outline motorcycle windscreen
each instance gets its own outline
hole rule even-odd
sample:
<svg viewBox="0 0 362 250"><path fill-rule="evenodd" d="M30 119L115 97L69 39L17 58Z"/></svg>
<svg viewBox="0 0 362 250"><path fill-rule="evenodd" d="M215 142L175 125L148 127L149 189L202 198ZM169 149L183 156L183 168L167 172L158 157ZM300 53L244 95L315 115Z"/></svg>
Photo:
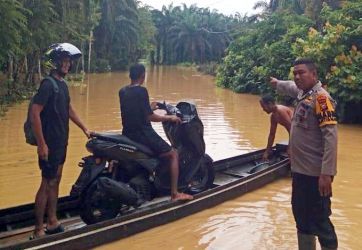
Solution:
<svg viewBox="0 0 362 250"><path fill-rule="evenodd" d="M176 106L182 115L183 124L179 125L170 122L163 123L163 127L166 135L173 147L178 149L181 147L188 148L190 151L195 153L200 156L204 155L205 151L204 132L204 128L202 123L198 116L195 104L190 101L182 101L184 102L179 102Z"/></svg>
<svg viewBox="0 0 362 250"><path fill-rule="evenodd" d="M201 121L198 117L195 117L188 123L183 124L183 130L182 137L183 143L185 147L189 148L199 156L201 156L205 154L205 144L203 136L204 134L204 129L203 125Z"/></svg>

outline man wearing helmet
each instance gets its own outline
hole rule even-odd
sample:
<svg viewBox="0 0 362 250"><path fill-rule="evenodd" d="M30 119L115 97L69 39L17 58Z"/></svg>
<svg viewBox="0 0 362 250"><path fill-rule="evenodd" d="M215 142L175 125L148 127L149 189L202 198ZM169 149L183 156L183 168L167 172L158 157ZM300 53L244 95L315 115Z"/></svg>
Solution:
<svg viewBox="0 0 362 250"><path fill-rule="evenodd" d="M71 68L72 60L79 58L82 54L74 45L66 43L52 45L46 53L47 60L46 65L51 68L49 76L55 80L44 79L33 99L33 103L30 110L30 117L32 129L36 139L39 164L42 174L41 184L35 198L35 223L34 238L49 234L65 231L57 219L56 213L59 185L65 160L68 141L69 127L69 119L71 119L84 133L88 138L90 133L77 115L70 102L70 98L67 85L64 78ZM45 211L47 214L47 228L43 229L43 222Z"/></svg>

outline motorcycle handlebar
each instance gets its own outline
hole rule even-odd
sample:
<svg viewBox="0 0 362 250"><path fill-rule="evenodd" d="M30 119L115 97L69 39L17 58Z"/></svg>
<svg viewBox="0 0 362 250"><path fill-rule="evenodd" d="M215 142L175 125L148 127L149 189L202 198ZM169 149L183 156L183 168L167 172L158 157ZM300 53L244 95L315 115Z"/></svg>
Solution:
<svg viewBox="0 0 362 250"><path fill-rule="evenodd" d="M157 106L157 109L165 110L169 115L171 114L175 115L180 118L182 119L183 117L182 113L180 112L179 111L175 106L174 109L169 107L168 106L164 100L163 104L162 102L156 102Z"/></svg>
<svg viewBox="0 0 362 250"><path fill-rule="evenodd" d="M168 111L167 106L165 102L161 103L162 102L156 102L157 106L158 109L162 109L163 110Z"/></svg>

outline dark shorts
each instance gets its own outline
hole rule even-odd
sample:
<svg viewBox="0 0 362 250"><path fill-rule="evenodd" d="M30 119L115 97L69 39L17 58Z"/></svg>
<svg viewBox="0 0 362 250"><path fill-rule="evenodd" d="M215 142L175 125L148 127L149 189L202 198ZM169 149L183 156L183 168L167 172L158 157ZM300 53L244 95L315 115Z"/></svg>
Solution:
<svg viewBox="0 0 362 250"><path fill-rule="evenodd" d="M336 248L338 244L336 234L332 223L329 218L331 214L331 202L330 197L322 197L319 192L318 185L318 181L319 177L309 176L297 173L293 173L292 194L292 209L298 231L300 233L318 236L319 241L323 247Z"/></svg>
<svg viewBox="0 0 362 250"><path fill-rule="evenodd" d="M56 178L59 166L64 164L66 157L66 155L67 147L59 147L61 148L53 149L49 149L48 161L43 160L39 158L38 157L39 166L42 172L42 177L46 178L47 179L51 179Z"/></svg>
<svg viewBox="0 0 362 250"><path fill-rule="evenodd" d="M136 142L144 145L148 147L158 156L162 154L166 153L172 150L172 147L157 134L155 130L151 127L147 128L145 128L141 130L133 132L124 132L124 135Z"/></svg>

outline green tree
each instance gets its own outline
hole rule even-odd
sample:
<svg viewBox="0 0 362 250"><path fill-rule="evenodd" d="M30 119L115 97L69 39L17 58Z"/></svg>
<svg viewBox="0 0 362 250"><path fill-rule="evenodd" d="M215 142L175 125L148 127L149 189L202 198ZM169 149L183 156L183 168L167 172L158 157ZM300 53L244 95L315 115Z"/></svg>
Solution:
<svg viewBox="0 0 362 250"><path fill-rule="evenodd" d="M351 1L338 10L332 10L329 6L325 5L322 11L321 18L325 23L322 31L318 31L310 27L307 37L303 39L299 38L293 46L293 53L297 56L311 57L317 62L320 79L327 84L330 92L339 103L339 113L341 121L350 122L362 122L362 115L359 115L352 111L362 107L362 77L361 73L362 61L362 55L361 51L362 47L362 21L360 17L362 16L362 2L358 1Z"/></svg>
<svg viewBox="0 0 362 250"><path fill-rule="evenodd" d="M162 11L163 17L161 20L161 28L159 33L160 43L161 41L160 47L162 55L161 62L164 64L169 64L176 63L176 51L173 49L171 40L169 38L169 32L172 26L180 20L181 16L181 7L179 6L174 7L172 3L168 7L164 6L162 7Z"/></svg>
<svg viewBox="0 0 362 250"><path fill-rule="evenodd" d="M26 9L24 9L19 1L9 0L0 1L0 20L1 18L0 31L1 36L0 39L0 64L8 63L7 67L8 69L8 79L13 80L14 57L22 52L21 45L22 35L27 33L27 28Z"/></svg>
<svg viewBox="0 0 362 250"><path fill-rule="evenodd" d="M85 29L88 34L89 34L88 39L88 63L87 72L90 72L91 65L92 45L94 38L93 34L94 30L97 26L98 25L101 18L100 0L85 0L84 17L85 15Z"/></svg>
<svg viewBox="0 0 362 250"><path fill-rule="evenodd" d="M281 78L288 78L290 67L294 59L291 48L291 44L299 37L304 35L312 21L305 17L298 15L286 13L274 13L267 19L247 27L237 40L232 43L224 60L220 66L217 76L217 84L223 87L230 88L237 92L258 93L269 91L267 82L270 75L277 76Z"/></svg>
<svg viewBox="0 0 362 250"><path fill-rule="evenodd" d="M27 9L26 16L27 20L27 28L28 32L22 36L22 52L25 68L24 77L25 83L35 82L34 73L36 72L41 76L41 58L44 51L50 44L58 41L60 36L57 31L60 29L60 23L58 20L58 14L55 10L54 4L49 0L22 0L23 7ZM18 73L21 75L22 71Z"/></svg>
<svg viewBox="0 0 362 250"><path fill-rule="evenodd" d="M256 9L262 9L262 13L260 14L256 14L254 18L254 19L259 18L263 19L264 18L278 11L286 11L284 10L298 14L303 14L305 9L306 1L309 1L307 0L291 0L293 1L287 0L272 0L268 1L260 1L256 2L253 8Z"/></svg>
<svg viewBox="0 0 362 250"><path fill-rule="evenodd" d="M236 29L240 27L240 23L237 17L227 17L214 11L211 12L208 8L199 8L195 5L189 6L185 5L174 7L172 5L164 6L161 12L156 10L152 12L154 22L157 29L156 36L156 43L155 62L171 64L181 62L192 62L203 63L209 61L220 60L231 40L231 33L236 31Z"/></svg>
<svg viewBox="0 0 362 250"><path fill-rule="evenodd" d="M195 63L197 55L196 54L199 50L200 54L198 57L200 62L205 55L206 46L208 46L206 37L207 33L199 26L200 22L198 21L199 16L195 14L196 8L194 5L189 8L185 5L183 5L183 19L170 28L169 32L169 36L171 40L174 49L177 53L178 61L186 61L190 60ZM190 54L187 53L190 52Z"/></svg>
<svg viewBox="0 0 362 250"><path fill-rule="evenodd" d="M149 6L142 6L138 7L139 17L139 24L138 22L139 28L139 42L137 48L137 57L140 58L146 58L150 55L152 51L154 51L155 42L156 28L154 24L151 11Z"/></svg>
<svg viewBox="0 0 362 250"><path fill-rule="evenodd" d="M340 0L273 0L267 1L259 1L254 5L254 9L262 9L262 13L257 14L252 16L251 20L263 19L269 16L273 13L282 11L286 11L297 14L303 14L315 21L319 21L319 15L322 9L323 3L329 5L331 8L336 9L340 7L344 1Z"/></svg>
<svg viewBox="0 0 362 250"><path fill-rule="evenodd" d="M136 2L132 0L101 0L101 7L102 17L99 24L94 31L95 39L94 45L96 53L96 58L98 58L98 63L103 64L103 68L108 66L116 70L124 68L131 62L136 60L135 51L136 51L139 38L138 11Z"/></svg>

